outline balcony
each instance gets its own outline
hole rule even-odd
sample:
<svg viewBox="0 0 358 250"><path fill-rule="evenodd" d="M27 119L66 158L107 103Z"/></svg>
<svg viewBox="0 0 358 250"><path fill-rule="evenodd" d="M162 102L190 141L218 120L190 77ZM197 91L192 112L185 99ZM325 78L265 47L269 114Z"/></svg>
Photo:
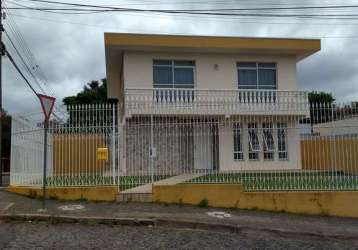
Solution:
<svg viewBox="0 0 358 250"><path fill-rule="evenodd" d="M145 115L149 114L168 115L225 115L227 116L234 115L308 115L309 111L308 96L307 92L299 91L258 90L220 90L169 88L145 89L129 88L125 90L125 111L127 116L136 115Z"/></svg>

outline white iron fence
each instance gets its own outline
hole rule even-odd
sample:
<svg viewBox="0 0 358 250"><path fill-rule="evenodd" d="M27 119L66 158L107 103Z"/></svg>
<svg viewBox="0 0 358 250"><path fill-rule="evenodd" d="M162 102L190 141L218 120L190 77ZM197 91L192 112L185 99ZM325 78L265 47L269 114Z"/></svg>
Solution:
<svg viewBox="0 0 358 250"><path fill-rule="evenodd" d="M68 106L67 110L69 117L66 122L50 121L48 142L49 140L47 183L50 186L81 186L114 184L117 175L119 159L118 140L118 109L116 105L106 104L99 104L97 105L82 105ZM42 185L43 159L43 136L44 132L42 124L34 125L19 118L13 118L12 129L12 141L10 185Z"/></svg>
<svg viewBox="0 0 358 250"><path fill-rule="evenodd" d="M233 116L205 115L133 115L124 119L120 124L118 106L113 104L101 105L84 105L68 107L69 119L64 123L52 122L50 128L49 158L47 184L51 186L72 186L117 185L122 190L157 181L197 183L241 183L248 191L303 190L358 190L358 122L354 122L358 110L352 106L326 105L311 105L309 118L302 115L264 114L254 112L250 115L241 114ZM42 141L43 131L40 127L16 120L13 124L12 139L11 185L40 185L42 180Z"/></svg>
<svg viewBox="0 0 358 250"><path fill-rule="evenodd" d="M24 119L16 118L12 119L11 143L10 176L10 184L19 186L24 185L41 185L43 178L43 168L44 146L44 131L41 125L32 124ZM48 138L48 145L47 172L50 177L53 173L53 163L52 159L53 153L53 137L51 134Z"/></svg>

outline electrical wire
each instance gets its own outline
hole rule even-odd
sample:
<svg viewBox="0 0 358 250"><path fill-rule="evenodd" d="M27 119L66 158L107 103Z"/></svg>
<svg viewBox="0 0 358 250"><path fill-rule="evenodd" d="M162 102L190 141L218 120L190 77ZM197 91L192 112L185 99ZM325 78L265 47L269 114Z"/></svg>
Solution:
<svg viewBox="0 0 358 250"><path fill-rule="evenodd" d="M13 21L11 15L6 23L12 32L14 36L18 42L19 48L23 51L28 63L26 63L24 58L19 51L16 46L14 41L10 37L10 35L6 32L7 37L10 42L18 55L25 66L29 73L33 78L43 93L48 95L55 96L54 91L47 82L45 75L39 66L33 54L27 45L25 40L19 30L14 19ZM54 111L66 116L66 112L62 108L56 105ZM47 88L51 90L49 95L41 86L41 84ZM34 75L30 68L38 75L38 78ZM28 64L32 65L34 66L28 66Z"/></svg>
<svg viewBox="0 0 358 250"><path fill-rule="evenodd" d="M321 8L357 8L358 5L346 5L324 6L320 6L282 7L260 8L253 8L209 9L187 9L183 10L167 9L149 9L127 8L122 8L110 6L81 4L61 2L57 1L35 0L29 0L27 1L51 4L59 4L67 6L74 6L78 8L49 8L35 7L37 8L30 7L8 8L11 9L24 9L28 10L49 11L49 10L54 11L59 10L64 11L73 12L73 14L79 14L73 11L94 11L95 13L108 12L114 12L118 11L125 12L150 12L159 13L182 14L197 15L220 16L238 16L261 17L277 17L284 18L282 17L291 18L330 18L334 17L335 19L358 18L358 14L289 14L267 13L240 13L218 12L219 10L232 11L273 10L287 10ZM93 9L87 9L89 8L95 8ZM101 9L102 11L98 10Z"/></svg>
<svg viewBox="0 0 358 250"><path fill-rule="evenodd" d="M17 71L26 83L28 86L37 97L37 93L33 86L31 84L25 76L17 65L13 58L7 49L5 47L5 52L8 57L10 61L13 65ZM3 44L2 46L4 46Z"/></svg>

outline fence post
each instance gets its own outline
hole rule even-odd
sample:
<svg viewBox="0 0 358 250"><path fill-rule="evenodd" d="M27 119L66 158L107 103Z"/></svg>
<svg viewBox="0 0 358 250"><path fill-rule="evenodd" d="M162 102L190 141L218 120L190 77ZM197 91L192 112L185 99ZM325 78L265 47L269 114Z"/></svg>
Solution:
<svg viewBox="0 0 358 250"><path fill-rule="evenodd" d="M151 173L151 179L152 185L154 182L154 150L153 152L154 148L154 140L153 136L154 136L153 128L154 130L153 125L153 116L151 113L151 127L150 144L150 157Z"/></svg>
<svg viewBox="0 0 358 250"><path fill-rule="evenodd" d="M45 209L46 191L46 178L47 172L46 174L47 162L47 140L48 124L48 120L45 120L44 123L44 156L43 165L44 163L43 170L43 181L42 185L43 193L43 199L42 208Z"/></svg>
<svg viewBox="0 0 358 250"><path fill-rule="evenodd" d="M116 116L115 118L116 110L116 105L114 104L111 105L112 109L112 184L115 184L115 173L116 157L115 153L116 145Z"/></svg>

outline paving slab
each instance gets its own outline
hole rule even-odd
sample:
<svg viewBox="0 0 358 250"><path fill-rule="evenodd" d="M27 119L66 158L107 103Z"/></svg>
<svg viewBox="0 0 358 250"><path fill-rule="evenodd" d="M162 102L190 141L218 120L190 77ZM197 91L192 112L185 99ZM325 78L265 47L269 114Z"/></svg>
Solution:
<svg viewBox="0 0 358 250"><path fill-rule="evenodd" d="M182 174L180 175L174 176L164 179L154 182L153 185L174 185L185 182L190 180L201 176L205 174ZM142 194L152 193L152 184L150 183L151 184L146 184L122 191L119 193L128 194L137 194L144 193Z"/></svg>

